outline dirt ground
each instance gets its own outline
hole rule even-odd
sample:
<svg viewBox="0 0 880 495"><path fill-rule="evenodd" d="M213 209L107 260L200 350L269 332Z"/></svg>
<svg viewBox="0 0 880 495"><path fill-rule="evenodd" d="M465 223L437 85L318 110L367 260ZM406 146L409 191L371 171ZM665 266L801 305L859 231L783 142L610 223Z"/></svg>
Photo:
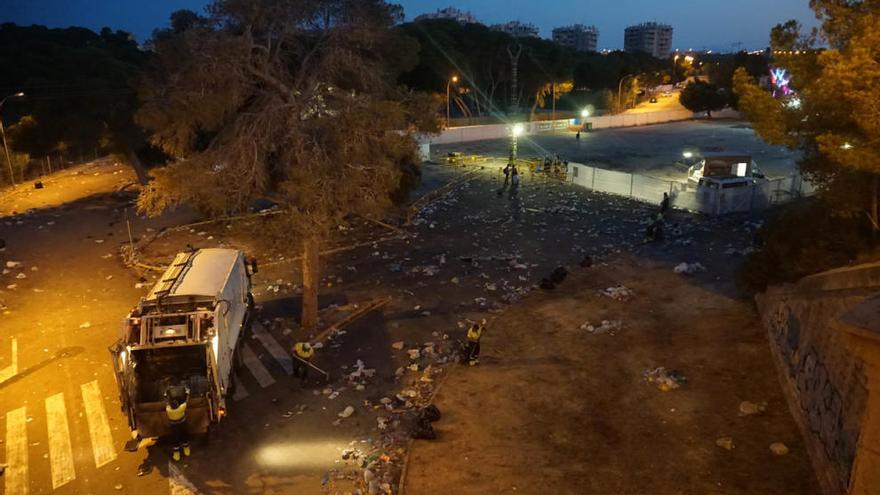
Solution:
<svg viewBox="0 0 880 495"><path fill-rule="evenodd" d="M814 494L819 490L801 439L780 391L763 331L750 304L730 298L670 270L667 265L625 255L609 265L579 268L556 290L536 292L492 321L484 337L480 367L458 366L443 385L435 402L443 413L436 441L416 441L411 454L406 482L406 494L542 493L601 494ZM661 366L681 372L688 380L678 388L664 393L644 379L643 372ZM603 320L623 321L621 330L597 335L581 328L587 322L598 327ZM617 301L598 292L621 283L635 293L630 301ZM753 415L739 415L741 401L767 402L766 412ZM791 451L785 456L774 456L768 446L782 441ZM715 445L718 438L731 437L735 446L731 451Z"/></svg>

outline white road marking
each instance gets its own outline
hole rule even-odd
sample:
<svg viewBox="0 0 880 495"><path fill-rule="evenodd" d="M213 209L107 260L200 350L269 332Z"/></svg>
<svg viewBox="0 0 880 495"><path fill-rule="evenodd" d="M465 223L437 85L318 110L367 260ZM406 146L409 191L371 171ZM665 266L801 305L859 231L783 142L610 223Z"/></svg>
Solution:
<svg viewBox="0 0 880 495"><path fill-rule="evenodd" d="M108 419L104 406L98 382L95 380L82 385L81 388L85 409L96 467L100 468L117 458L117 454L113 446L113 441Z"/></svg>
<svg viewBox="0 0 880 495"><path fill-rule="evenodd" d="M247 344L243 344L242 351L243 361L263 389L273 384L275 380L259 360L259 359L253 351Z"/></svg>
<svg viewBox="0 0 880 495"><path fill-rule="evenodd" d="M169 461L168 468L169 492L172 495L198 495L199 492L195 486L187 479L176 465Z"/></svg>
<svg viewBox="0 0 880 495"><path fill-rule="evenodd" d="M17 375L18 371L17 340L13 336L12 343L11 364L0 371L0 383L4 382Z"/></svg>
<svg viewBox="0 0 880 495"><path fill-rule="evenodd" d="M5 495L26 495L28 491L28 449L26 408L22 407L11 411L6 414L6 462L8 466L5 471Z"/></svg>
<svg viewBox="0 0 880 495"><path fill-rule="evenodd" d="M64 397L62 393L57 393L45 399L49 447L49 451L53 490L75 479L75 473L71 443Z"/></svg>
<svg viewBox="0 0 880 495"><path fill-rule="evenodd" d="M249 396L249 394L247 390L242 382L241 378L234 374L233 379L235 382L235 392L232 397L233 401L239 401Z"/></svg>
<svg viewBox="0 0 880 495"><path fill-rule="evenodd" d="M261 324L255 322L252 328L255 336L273 357L282 367L288 375L293 375L293 365L291 356Z"/></svg>

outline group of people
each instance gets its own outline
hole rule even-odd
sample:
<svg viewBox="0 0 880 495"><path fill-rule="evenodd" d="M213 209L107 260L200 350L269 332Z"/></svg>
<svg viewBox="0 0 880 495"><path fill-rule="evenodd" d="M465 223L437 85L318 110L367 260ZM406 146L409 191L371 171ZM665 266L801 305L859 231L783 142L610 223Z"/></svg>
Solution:
<svg viewBox="0 0 880 495"><path fill-rule="evenodd" d="M504 184L497 192L497 196L502 196L505 189L510 185L509 195L513 196L517 194L520 181L520 174L514 163L510 162L503 168L504 180Z"/></svg>

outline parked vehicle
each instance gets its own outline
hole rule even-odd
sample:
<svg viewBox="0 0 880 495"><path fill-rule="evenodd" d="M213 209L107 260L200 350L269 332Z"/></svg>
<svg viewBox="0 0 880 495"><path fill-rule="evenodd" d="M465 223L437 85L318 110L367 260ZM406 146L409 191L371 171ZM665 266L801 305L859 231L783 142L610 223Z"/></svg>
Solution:
<svg viewBox="0 0 880 495"><path fill-rule="evenodd" d="M708 152L702 154L700 161L688 168L688 182L698 186L702 177L723 178L741 178L764 179L764 175L750 155L746 153L726 152Z"/></svg>
<svg viewBox="0 0 880 495"><path fill-rule="evenodd" d="M123 412L127 415L130 428L141 437L158 437L168 434L169 424L166 417L164 394L170 387L183 385L190 391L187 406L187 425L189 432L195 434L207 432L210 426L219 422L226 415L226 399L234 390L233 366L240 360L239 343L249 331L254 313L254 304L251 292L251 277L257 269L255 260L247 260L243 252L232 249L202 249L178 254L160 280L123 321L121 339L110 349Z"/></svg>

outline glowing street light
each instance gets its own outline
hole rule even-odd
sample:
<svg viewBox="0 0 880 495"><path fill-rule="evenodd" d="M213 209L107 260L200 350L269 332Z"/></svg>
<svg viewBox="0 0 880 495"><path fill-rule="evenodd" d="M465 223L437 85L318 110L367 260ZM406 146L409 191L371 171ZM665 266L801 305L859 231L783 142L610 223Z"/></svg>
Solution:
<svg viewBox="0 0 880 495"><path fill-rule="evenodd" d="M9 169L10 178L10 182L13 187L17 186L16 185L14 179L14 173L9 152L5 135L5 130L2 123L2 115L0 115L0 135L2 135L2 140L4 148L6 158ZM0 111L7 99L11 98L24 97L24 92L18 92L14 94L4 97L0 102Z"/></svg>
<svg viewBox="0 0 880 495"><path fill-rule="evenodd" d="M586 118L590 116L590 112L589 109L586 108L581 111L581 116L582 118Z"/></svg>
<svg viewBox="0 0 880 495"><path fill-rule="evenodd" d="M689 151L685 151L682 155L684 158L689 159L693 157L693 153Z"/></svg>
<svg viewBox="0 0 880 495"><path fill-rule="evenodd" d="M448 128L450 125L450 87L452 83L458 83L458 76L454 75L450 79L447 84L446 99L447 106L446 119L446 127Z"/></svg>
<svg viewBox="0 0 880 495"><path fill-rule="evenodd" d="M853 148L853 144L852 146L849 142L845 142L841 147L841 149L845 150L849 150Z"/></svg>
<svg viewBox="0 0 880 495"><path fill-rule="evenodd" d="M517 157L518 145L518 137L524 133L524 127L522 123L514 124L511 130L511 137L510 156L509 161L510 165L515 166L515 161Z"/></svg>

